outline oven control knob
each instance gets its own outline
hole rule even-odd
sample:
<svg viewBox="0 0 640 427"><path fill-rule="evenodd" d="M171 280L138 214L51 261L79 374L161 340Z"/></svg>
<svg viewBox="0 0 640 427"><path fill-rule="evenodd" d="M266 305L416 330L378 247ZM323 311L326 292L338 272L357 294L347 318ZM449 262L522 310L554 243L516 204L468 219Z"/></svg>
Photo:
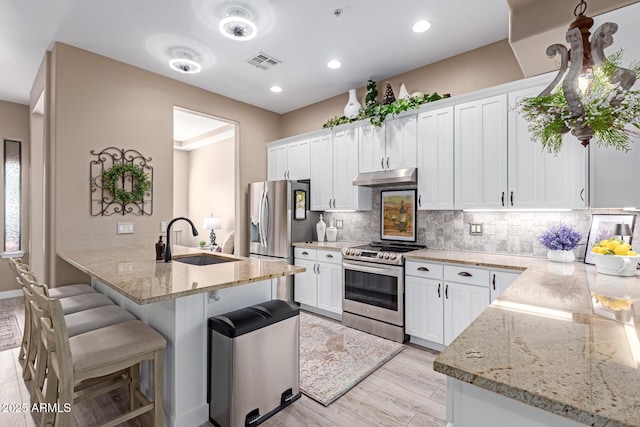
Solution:
<svg viewBox="0 0 640 427"><path fill-rule="evenodd" d="M380 253L377 253L376 257L380 259L382 259L384 254L382 252L378 252Z"/></svg>
<svg viewBox="0 0 640 427"><path fill-rule="evenodd" d="M360 249L355 249L355 254L356 256L360 256L362 252Z"/></svg>
<svg viewBox="0 0 640 427"><path fill-rule="evenodd" d="M391 260L395 260L396 258L396 254L392 254L394 253L390 254L389 259Z"/></svg>
<svg viewBox="0 0 640 427"><path fill-rule="evenodd" d="M349 248L344 248L342 252L344 256L345 255L349 255L349 250L350 252Z"/></svg>
<svg viewBox="0 0 640 427"><path fill-rule="evenodd" d="M389 259L390 255L389 253L384 253L383 256L384 259Z"/></svg>

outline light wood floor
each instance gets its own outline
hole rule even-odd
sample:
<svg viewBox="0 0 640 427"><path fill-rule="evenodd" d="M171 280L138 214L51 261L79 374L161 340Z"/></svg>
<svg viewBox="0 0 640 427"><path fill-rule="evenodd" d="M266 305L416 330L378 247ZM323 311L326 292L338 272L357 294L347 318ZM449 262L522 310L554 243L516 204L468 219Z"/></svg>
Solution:
<svg viewBox="0 0 640 427"><path fill-rule="evenodd" d="M265 427L327 426L376 426L441 427L445 426L446 377L432 370L432 364L436 354L411 345L330 405L326 407L303 395L300 399L262 424ZM25 382L22 378L22 364L17 360L18 348L0 352L0 403L30 403L30 381ZM128 401L125 388L78 405L74 410L75 427L87 427L114 417L125 410ZM37 413L12 413L0 412L0 426L39 426L40 418ZM0 300L0 310L14 308L22 329L23 310L20 299ZM147 414L125 424L127 427L151 425L151 417ZM201 427L210 427L211 423L206 423Z"/></svg>

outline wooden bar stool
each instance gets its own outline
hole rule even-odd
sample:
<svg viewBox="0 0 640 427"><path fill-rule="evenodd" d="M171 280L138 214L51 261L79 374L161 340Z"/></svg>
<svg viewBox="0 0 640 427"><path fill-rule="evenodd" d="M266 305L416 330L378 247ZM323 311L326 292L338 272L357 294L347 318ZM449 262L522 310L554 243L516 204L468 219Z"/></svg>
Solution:
<svg viewBox="0 0 640 427"><path fill-rule="evenodd" d="M82 383L88 381L95 386L95 379L110 379L115 374L120 375L118 386L129 385L129 411L101 426L114 426L153 410L154 426L162 427L164 421L163 398L163 353L166 346L166 340L152 328L137 319L69 337L61 301L47 298L40 288L33 288L37 299L47 300L50 317L41 317L41 340L48 344L50 351L50 367L47 379L47 392L45 396L40 396L46 404L57 402L60 408L71 404L71 412L49 413L43 414L43 423L55 424L56 418L60 426L65 427L70 425L74 404L114 389L114 384L110 382L99 392L83 393ZM153 401L149 401L140 390L140 364L144 361L151 361L153 366ZM54 395L57 389L57 400Z"/></svg>

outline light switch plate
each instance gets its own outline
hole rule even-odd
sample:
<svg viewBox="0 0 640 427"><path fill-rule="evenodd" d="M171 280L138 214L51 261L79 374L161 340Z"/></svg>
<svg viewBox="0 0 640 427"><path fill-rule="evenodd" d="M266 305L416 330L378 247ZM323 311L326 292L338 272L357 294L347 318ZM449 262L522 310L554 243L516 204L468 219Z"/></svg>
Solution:
<svg viewBox="0 0 640 427"><path fill-rule="evenodd" d="M118 222L117 225L117 234L133 234L134 232L134 223L132 222Z"/></svg>
<svg viewBox="0 0 640 427"><path fill-rule="evenodd" d="M336 222L336 228L338 229L342 229L343 227L343 220L341 219L337 219Z"/></svg>
<svg viewBox="0 0 640 427"><path fill-rule="evenodd" d="M469 226L469 233L472 235L482 235L482 224L476 223L470 223Z"/></svg>
<svg viewBox="0 0 640 427"><path fill-rule="evenodd" d="M161 221L160 224L160 231L161 233L165 233L167 230L167 222L165 221Z"/></svg>

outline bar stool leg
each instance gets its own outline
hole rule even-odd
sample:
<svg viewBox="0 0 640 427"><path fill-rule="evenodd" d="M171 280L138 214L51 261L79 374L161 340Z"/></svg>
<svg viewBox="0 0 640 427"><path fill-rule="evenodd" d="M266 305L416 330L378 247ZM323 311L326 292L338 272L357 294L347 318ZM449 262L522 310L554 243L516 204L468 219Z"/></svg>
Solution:
<svg viewBox="0 0 640 427"><path fill-rule="evenodd" d="M164 349L154 351L153 370L153 381L154 421L154 427L163 427L164 423L163 386L164 388L163 381L164 374L163 357Z"/></svg>
<svg viewBox="0 0 640 427"><path fill-rule="evenodd" d="M46 393L44 397L47 404L56 402L58 394L58 379L56 375L51 368L49 374L47 376ZM41 422L41 426L51 426L55 425L56 413L48 410L41 413L42 418ZM32 405L33 403L33 393L32 395Z"/></svg>
<svg viewBox="0 0 640 427"><path fill-rule="evenodd" d="M141 365L137 364L129 368L130 381L129 384L129 390L130 410L133 411L136 407L136 391L140 389L140 371Z"/></svg>

